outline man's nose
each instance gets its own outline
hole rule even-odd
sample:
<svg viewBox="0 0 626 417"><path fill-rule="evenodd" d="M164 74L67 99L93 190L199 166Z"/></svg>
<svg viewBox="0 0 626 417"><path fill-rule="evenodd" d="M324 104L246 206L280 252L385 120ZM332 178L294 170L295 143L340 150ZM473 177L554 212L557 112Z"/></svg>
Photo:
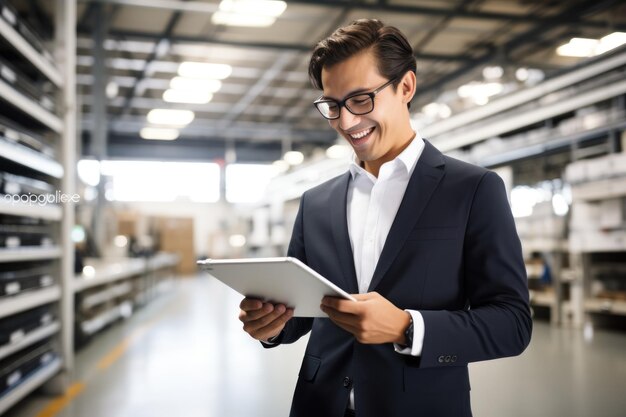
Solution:
<svg viewBox="0 0 626 417"><path fill-rule="evenodd" d="M339 126L342 130L347 130L359 123L359 116L353 115L345 106L340 109Z"/></svg>

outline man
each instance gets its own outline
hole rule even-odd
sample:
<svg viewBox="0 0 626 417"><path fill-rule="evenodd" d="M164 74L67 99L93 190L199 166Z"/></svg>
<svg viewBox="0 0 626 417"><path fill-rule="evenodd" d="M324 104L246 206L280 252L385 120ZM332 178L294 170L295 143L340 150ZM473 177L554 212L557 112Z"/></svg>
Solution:
<svg viewBox="0 0 626 417"><path fill-rule="evenodd" d="M409 104L416 90L416 65L411 46L401 32L376 20L360 20L340 29L316 46L308 68L312 83L324 93L314 104L335 130L349 142L356 154L348 172L306 192L302 197L288 252L356 297L357 302L325 297L320 306L330 319L293 318L293 311L282 305L274 305L251 299L242 300L240 316L245 331L268 347L294 342L311 330L292 404L291 417L318 417L471 416L468 363L521 354L530 341L531 327L525 271L521 249L502 180L492 172L446 157L410 128Z"/></svg>

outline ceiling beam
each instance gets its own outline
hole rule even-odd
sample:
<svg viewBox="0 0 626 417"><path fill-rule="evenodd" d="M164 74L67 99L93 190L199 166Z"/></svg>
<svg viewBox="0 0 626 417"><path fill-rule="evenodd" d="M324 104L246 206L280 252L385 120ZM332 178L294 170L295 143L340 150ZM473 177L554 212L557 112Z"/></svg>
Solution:
<svg viewBox="0 0 626 417"><path fill-rule="evenodd" d="M255 142L281 142L284 137L289 136L295 142L308 142L331 143L336 137L334 131L327 126L322 125L317 129L299 129L287 124L273 123L235 122L228 130L220 129L215 120L199 119L181 130L181 137L202 140L231 140L235 139L248 140ZM110 120L108 129L112 134L132 135L136 137L141 128L145 126L145 118L136 116L127 116L123 118ZM82 131L90 131L94 121L92 115L85 114L81 123Z"/></svg>
<svg viewBox="0 0 626 417"><path fill-rule="evenodd" d="M513 23L524 23L562 25L568 25L575 24L582 27L591 28L609 28L608 23L589 21L577 16L569 16L565 18L538 15L533 13L525 14L477 11L478 10L459 10L455 12L455 17L479 20L494 21L505 21ZM351 4L350 2L333 0L288 0L287 3L291 5L310 5L337 9L352 5L356 10L429 16L447 16L452 9L443 7L432 7L409 5L391 4L385 1L370 3ZM220 4L197 1L164 0L78 0L82 2L95 2L161 9L184 12L204 13L211 14L218 10ZM625 30L626 25L622 24L612 25L617 30Z"/></svg>
<svg viewBox="0 0 626 417"><path fill-rule="evenodd" d="M195 36L171 35L168 39L170 43L207 44L222 45L236 47L262 49L272 50L274 51L279 50L299 52L311 52L313 48L314 44L280 43L248 41L219 40L209 36ZM131 40L129 39L156 41L160 39L161 33L123 30L117 30L111 29L109 32L109 39L118 40ZM420 53L416 53L415 57L420 60L445 61L455 61L466 62L472 60L471 56L452 54ZM89 27L82 25L78 27L78 35L89 36Z"/></svg>
<svg viewBox="0 0 626 417"><path fill-rule="evenodd" d="M131 89L127 93L125 97L125 102L121 112L121 116L128 114L132 107L132 101L136 95L140 95L143 94L142 81L150 75L150 69L152 62L166 53L169 48L169 38L184 13L177 11L170 17L163 32L159 34L158 39L151 54L147 57L142 71L136 77L136 81Z"/></svg>

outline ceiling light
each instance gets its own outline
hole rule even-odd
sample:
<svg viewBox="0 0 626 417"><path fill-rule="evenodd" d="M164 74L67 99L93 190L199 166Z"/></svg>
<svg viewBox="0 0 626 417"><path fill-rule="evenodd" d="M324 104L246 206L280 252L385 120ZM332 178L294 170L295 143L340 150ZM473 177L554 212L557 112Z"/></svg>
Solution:
<svg viewBox="0 0 626 417"><path fill-rule="evenodd" d="M598 46L600 41L596 39L582 38L573 38L566 44L562 45L557 48L557 54L562 56L573 57L590 57L594 55L596 47Z"/></svg>
<svg viewBox="0 0 626 417"><path fill-rule="evenodd" d="M173 78L170 83L170 88L178 90L189 90L198 91L200 90L212 93L217 92L222 87L222 82L216 79L209 79L187 78L178 76Z"/></svg>
<svg viewBox="0 0 626 417"><path fill-rule="evenodd" d="M128 239L126 236L122 235L117 235L114 239L114 243L116 247L123 248L127 246L128 244Z"/></svg>
<svg viewBox="0 0 626 417"><path fill-rule="evenodd" d="M233 13L277 17L281 15L285 10L287 6L286 1L266 0L222 0L219 6L220 11Z"/></svg>
<svg viewBox="0 0 626 417"><path fill-rule="evenodd" d="M236 26L255 27L268 27L274 24L276 20L276 18L268 16L260 16L241 14L220 12L218 11L212 15L212 22L216 25Z"/></svg>
<svg viewBox="0 0 626 417"><path fill-rule="evenodd" d="M331 159L340 159L348 157L350 154L350 146L335 144L337 145L333 145L326 150L326 156Z"/></svg>
<svg viewBox="0 0 626 417"><path fill-rule="evenodd" d="M213 95L212 93L200 90L189 90L169 89L164 92L163 96L163 100L167 102L174 103L206 104L211 101Z"/></svg>
<svg viewBox="0 0 626 417"><path fill-rule="evenodd" d="M147 118L149 123L161 125L184 126L192 122L195 116L194 112L187 110L159 109L153 109L148 113Z"/></svg>
<svg viewBox="0 0 626 417"><path fill-rule="evenodd" d="M301 152L295 151L290 151L286 152L283 158L289 165L297 165L301 164L304 160L304 156Z"/></svg>
<svg viewBox="0 0 626 417"><path fill-rule="evenodd" d="M265 27L271 26L275 22L276 18L284 12L287 6L286 2L282 1L268 0L222 0L219 7L219 11L213 14L212 21L214 24L234 26Z"/></svg>
<svg viewBox="0 0 626 417"><path fill-rule="evenodd" d="M499 79L503 76L504 72L503 68L499 66L489 66L484 68L482 73L484 78L487 80L495 80Z"/></svg>
<svg viewBox="0 0 626 417"><path fill-rule="evenodd" d="M515 75L518 81L523 82L529 79L529 72L527 68L525 68L521 67L523 68L518 68L515 73Z"/></svg>
<svg viewBox="0 0 626 417"><path fill-rule="evenodd" d="M232 72L232 66L225 64L221 64L197 62L182 62L178 69L178 74L183 77L196 78L221 80L230 76Z"/></svg>
<svg viewBox="0 0 626 417"><path fill-rule="evenodd" d="M282 160L278 160L273 162L273 166L275 166L276 167L279 174L282 173L286 172L289 168L290 166L286 161Z"/></svg>
<svg viewBox="0 0 626 417"><path fill-rule="evenodd" d="M118 96L119 91L119 87L117 83L113 81L109 81L111 82L108 82L105 88L105 93L107 98L112 99L113 99Z"/></svg>
<svg viewBox="0 0 626 417"><path fill-rule="evenodd" d="M618 47L626 43L626 32L614 32L608 35L607 35L600 39L600 44L596 50L596 54L601 54Z"/></svg>
<svg viewBox="0 0 626 417"><path fill-rule="evenodd" d="M489 97L485 96L477 96L472 98L475 104L480 105L486 105L489 101Z"/></svg>
<svg viewBox="0 0 626 417"><path fill-rule="evenodd" d="M177 129L155 128L151 128L147 127L140 130L140 135L143 139L150 140L176 140L179 136L179 132Z"/></svg>
<svg viewBox="0 0 626 417"><path fill-rule="evenodd" d="M239 248L243 247L246 243L246 239L245 236L239 234L235 234L230 236L229 241L230 245L235 248Z"/></svg>

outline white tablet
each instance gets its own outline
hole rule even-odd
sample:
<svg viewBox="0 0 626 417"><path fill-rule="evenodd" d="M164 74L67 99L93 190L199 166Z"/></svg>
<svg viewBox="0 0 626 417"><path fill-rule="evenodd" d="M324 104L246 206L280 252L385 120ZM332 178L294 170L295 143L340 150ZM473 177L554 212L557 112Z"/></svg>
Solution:
<svg viewBox="0 0 626 417"><path fill-rule="evenodd" d="M320 308L321 301L324 296L334 296L356 301L353 297L306 265L297 259L290 257L277 257L275 258L260 258L217 260L209 259L198 262L202 269L246 297L259 299L265 302L281 303L294 309L294 316L301 317L328 317Z"/></svg>

